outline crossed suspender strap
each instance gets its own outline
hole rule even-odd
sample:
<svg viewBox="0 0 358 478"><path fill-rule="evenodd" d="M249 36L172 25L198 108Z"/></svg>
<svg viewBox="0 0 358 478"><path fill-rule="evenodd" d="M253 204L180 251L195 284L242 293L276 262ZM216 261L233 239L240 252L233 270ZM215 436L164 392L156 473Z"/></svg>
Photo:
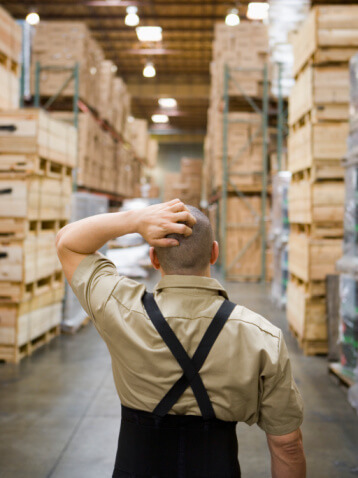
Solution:
<svg viewBox="0 0 358 478"><path fill-rule="evenodd" d="M203 418L206 420L215 418L215 414L210 399L200 376L199 372L217 338L234 308L235 304L225 300L213 318L200 343L192 359L189 356L163 316L158 306L155 301L153 294L147 292L142 296L142 301L148 315L154 326L178 362L184 372L181 378L176 382L159 403L152 413L161 417L167 414L189 386L192 388Z"/></svg>

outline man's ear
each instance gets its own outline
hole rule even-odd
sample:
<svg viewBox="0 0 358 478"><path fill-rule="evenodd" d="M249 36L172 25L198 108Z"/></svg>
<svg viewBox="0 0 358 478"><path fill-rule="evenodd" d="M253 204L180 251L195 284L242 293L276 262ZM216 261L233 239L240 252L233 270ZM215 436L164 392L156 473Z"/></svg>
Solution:
<svg viewBox="0 0 358 478"><path fill-rule="evenodd" d="M160 268L160 264L155 250L154 247L150 247L150 252L149 250L150 258L151 262L153 266L156 270L159 270Z"/></svg>
<svg viewBox="0 0 358 478"><path fill-rule="evenodd" d="M218 259L219 255L219 246L217 241L214 241L212 247L210 263L212 265L214 265Z"/></svg>

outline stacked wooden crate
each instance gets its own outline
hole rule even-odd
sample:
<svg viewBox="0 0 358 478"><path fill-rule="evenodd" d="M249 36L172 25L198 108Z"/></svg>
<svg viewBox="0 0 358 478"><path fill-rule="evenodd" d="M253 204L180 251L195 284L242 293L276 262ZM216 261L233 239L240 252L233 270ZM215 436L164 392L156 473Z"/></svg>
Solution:
<svg viewBox="0 0 358 478"><path fill-rule="evenodd" d="M349 74L348 62L353 50L358 47L358 36L356 28L358 20L358 6L315 6L294 39L294 71L296 79L289 101L289 118L290 132L288 140L288 168L293 173L289 197L289 218L291 225L289 244L289 270L291 275L288 287L288 299L287 314L290 325L305 353L310 354L327 352L327 331L325 305L325 277L334 271L336 260L341 256L342 247L344 198L343 170L341 161L346 152L346 141L348 133Z"/></svg>
<svg viewBox="0 0 358 478"><path fill-rule="evenodd" d="M61 320L62 302L64 287L63 276L55 248L55 238L57 231L69 220L72 185L72 171L76 158L76 130L71 126L54 119L40 110L26 109L0 113L0 273L0 360L18 362L22 356L30 354L34 348L46 342L58 333Z"/></svg>
<svg viewBox="0 0 358 478"><path fill-rule="evenodd" d="M78 166L76 180L78 186L85 189L107 193L123 197L134 197L136 194L136 187L140 181L142 163L135 157L133 149L127 144L117 140L111 134L108 130L103 128L103 125L91 112L79 113L78 122ZM68 112L52 112L51 116L71 124L73 120L73 114Z"/></svg>
<svg viewBox="0 0 358 478"><path fill-rule="evenodd" d="M34 94L36 87L36 64L39 63L42 67L73 68L77 62L79 66L79 96L94 108L99 104L100 85L99 79L101 63L104 59L103 53L97 42L92 38L88 29L84 23L80 22L41 21L36 27L33 39L32 51L31 89ZM40 76L39 89L41 96L51 96L57 93L70 75L69 71L54 69L43 71ZM74 95L74 81L71 81L61 94L70 97Z"/></svg>
<svg viewBox="0 0 358 478"><path fill-rule="evenodd" d="M22 33L21 28L9 14L0 6L0 109L6 109L17 108L19 105L19 94L20 62L22 39Z"/></svg>
<svg viewBox="0 0 358 478"><path fill-rule="evenodd" d="M166 173L164 187L164 201L169 201L176 198L180 199L186 204L199 208L201 199L202 185L202 159L184 158L181 159L181 170L177 173Z"/></svg>
<svg viewBox="0 0 358 478"><path fill-rule="evenodd" d="M256 280L261 277L262 257L262 224L260 220L262 213L261 197L263 173L263 152L262 117L251 105L253 101L261 108L263 91L264 69L268 56L268 27L260 23L243 22L238 27L231 27L222 23L216 24L213 48L214 53L211 68L211 86L210 107L208 113L208 128L205 144L204 178L207 198L220 197L222 190L224 173L223 169L225 156L227 161L228 185L227 217L223 218L220 210L220 222L226 223L226 268L228 277L237 280ZM227 128L224 124L225 118L223 111L223 96L225 92L225 67L229 70L229 79L227 83L227 92L229 99L229 111L227 115ZM221 236L221 244L225 239Z"/></svg>

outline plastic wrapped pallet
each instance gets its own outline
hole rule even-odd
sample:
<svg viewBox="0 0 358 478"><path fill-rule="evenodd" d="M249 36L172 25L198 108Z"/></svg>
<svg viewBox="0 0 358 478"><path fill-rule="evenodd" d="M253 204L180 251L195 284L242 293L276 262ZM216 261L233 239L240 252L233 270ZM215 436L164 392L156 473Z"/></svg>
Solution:
<svg viewBox="0 0 358 478"><path fill-rule="evenodd" d="M340 330L341 356L341 364L348 372L353 374L357 364L358 356L358 280L354 276L347 274L340 274L340 319L341 317Z"/></svg>
<svg viewBox="0 0 358 478"><path fill-rule="evenodd" d="M73 222L87 217L108 212L108 199L105 197L83 192L77 192L72 194L72 207L71 222ZM64 311L62 325L62 329L67 332L75 332L80 327L87 315L81 306L66 280L64 307ZM105 245L100 251L104 254L107 249Z"/></svg>

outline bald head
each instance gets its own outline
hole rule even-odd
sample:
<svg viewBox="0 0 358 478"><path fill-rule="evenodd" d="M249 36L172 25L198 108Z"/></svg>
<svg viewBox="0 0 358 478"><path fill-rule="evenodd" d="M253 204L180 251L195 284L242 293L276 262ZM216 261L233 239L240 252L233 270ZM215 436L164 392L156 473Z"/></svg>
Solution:
<svg viewBox="0 0 358 478"><path fill-rule="evenodd" d="M179 234L171 234L166 237L177 239L180 245L172 247L155 247L155 251L157 255L160 265L165 274L174 275L174 274L183 275L201 275L206 271L210 262L213 244L213 232L209 220L203 213L193 206L186 206L191 214L194 216L197 222L193 227L193 231L191 235L187 237Z"/></svg>

